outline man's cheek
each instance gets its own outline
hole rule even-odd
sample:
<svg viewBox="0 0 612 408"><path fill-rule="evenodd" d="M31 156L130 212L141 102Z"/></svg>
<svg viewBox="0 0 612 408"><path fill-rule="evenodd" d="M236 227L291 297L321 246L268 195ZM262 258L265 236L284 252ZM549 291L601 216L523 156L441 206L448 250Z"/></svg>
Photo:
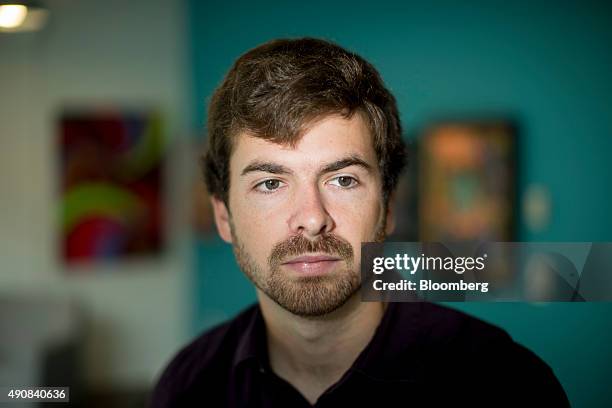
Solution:
<svg viewBox="0 0 612 408"><path fill-rule="evenodd" d="M253 255L259 258L262 256L261 254L266 248L271 249L274 243L273 238L275 235L274 231L269 227L262 223L253 221L254 222L248 222L242 225L238 233L241 238L241 242L246 246Z"/></svg>

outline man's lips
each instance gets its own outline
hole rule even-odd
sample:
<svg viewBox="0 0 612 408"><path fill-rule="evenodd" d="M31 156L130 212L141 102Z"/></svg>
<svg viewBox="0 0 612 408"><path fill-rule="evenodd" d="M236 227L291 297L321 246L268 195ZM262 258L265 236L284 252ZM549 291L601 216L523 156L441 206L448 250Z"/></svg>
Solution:
<svg viewBox="0 0 612 408"><path fill-rule="evenodd" d="M334 256L324 255L311 255L307 256L300 256L283 263L287 267L302 276L316 276L323 275L331 271L336 265L340 258Z"/></svg>
<svg viewBox="0 0 612 408"><path fill-rule="evenodd" d="M302 256L295 258L283 263L283 264L306 263L311 263L327 261L336 261L340 259L338 257L321 255L316 255L314 256Z"/></svg>

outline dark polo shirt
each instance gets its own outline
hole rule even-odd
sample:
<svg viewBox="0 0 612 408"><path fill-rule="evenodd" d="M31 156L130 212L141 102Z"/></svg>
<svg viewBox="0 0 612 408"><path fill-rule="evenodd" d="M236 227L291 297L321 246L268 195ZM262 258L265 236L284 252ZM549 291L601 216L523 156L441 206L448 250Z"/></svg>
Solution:
<svg viewBox="0 0 612 408"><path fill-rule="evenodd" d="M504 330L452 309L431 303L389 303L373 338L340 380L331 386L319 397L314 407L405 407L438 406L442 404L488 406L533 406L562 407L569 406L565 393L549 366L529 350L514 342ZM274 373L270 368L266 343L265 325L258 305L253 305L232 320L206 332L178 353L163 373L151 397L151 407L311 407L309 403L294 387Z"/></svg>

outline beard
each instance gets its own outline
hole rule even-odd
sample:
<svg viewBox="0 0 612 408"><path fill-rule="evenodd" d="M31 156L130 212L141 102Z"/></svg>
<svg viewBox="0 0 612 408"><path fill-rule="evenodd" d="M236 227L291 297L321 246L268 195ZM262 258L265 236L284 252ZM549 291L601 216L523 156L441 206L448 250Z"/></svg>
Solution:
<svg viewBox="0 0 612 408"><path fill-rule="evenodd" d="M267 272L257 263L237 237L233 224L230 222L233 244L233 251L240 268L254 285L280 306L291 313L303 317L318 317L331 313L345 304L361 287L360 271L356 268L354 251L350 243L344 239L333 234L325 234L312 241L300 235L296 235L275 245L267 259ZM281 268L282 263L287 261L289 257L305 255L309 253L315 253L332 255L340 258L339 267L332 272L321 276L308 276L292 278L285 272ZM384 241L386 217L383 217L376 230L374 239L377 243Z"/></svg>

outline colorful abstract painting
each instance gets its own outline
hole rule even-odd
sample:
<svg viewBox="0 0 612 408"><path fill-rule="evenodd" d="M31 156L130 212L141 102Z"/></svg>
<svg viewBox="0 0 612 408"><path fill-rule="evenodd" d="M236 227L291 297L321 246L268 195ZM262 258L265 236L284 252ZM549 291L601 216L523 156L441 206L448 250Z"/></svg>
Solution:
<svg viewBox="0 0 612 408"><path fill-rule="evenodd" d="M421 141L419 193L420 239L426 241L461 241L472 240L509 241L513 239L516 187L516 127L509 121L482 120L478 121L454 121L440 122L430 126L426 131Z"/></svg>
<svg viewBox="0 0 612 408"><path fill-rule="evenodd" d="M163 246L163 231L164 217L162 193L163 189L164 139L161 119L158 113L114 111L74 112L63 114L60 122L61 176L61 236L63 257L67 263L123 259L128 257L158 254Z"/></svg>
<svg viewBox="0 0 612 408"><path fill-rule="evenodd" d="M516 198L517 128L510 120L483 120L440 121L428 127L421 141L419 175L419 235L423 242L468 242L515 241ZM490 263L487 274L480 274L478 279L497 284L511 281L516 271L511 251L497 254Z"/></svg>

